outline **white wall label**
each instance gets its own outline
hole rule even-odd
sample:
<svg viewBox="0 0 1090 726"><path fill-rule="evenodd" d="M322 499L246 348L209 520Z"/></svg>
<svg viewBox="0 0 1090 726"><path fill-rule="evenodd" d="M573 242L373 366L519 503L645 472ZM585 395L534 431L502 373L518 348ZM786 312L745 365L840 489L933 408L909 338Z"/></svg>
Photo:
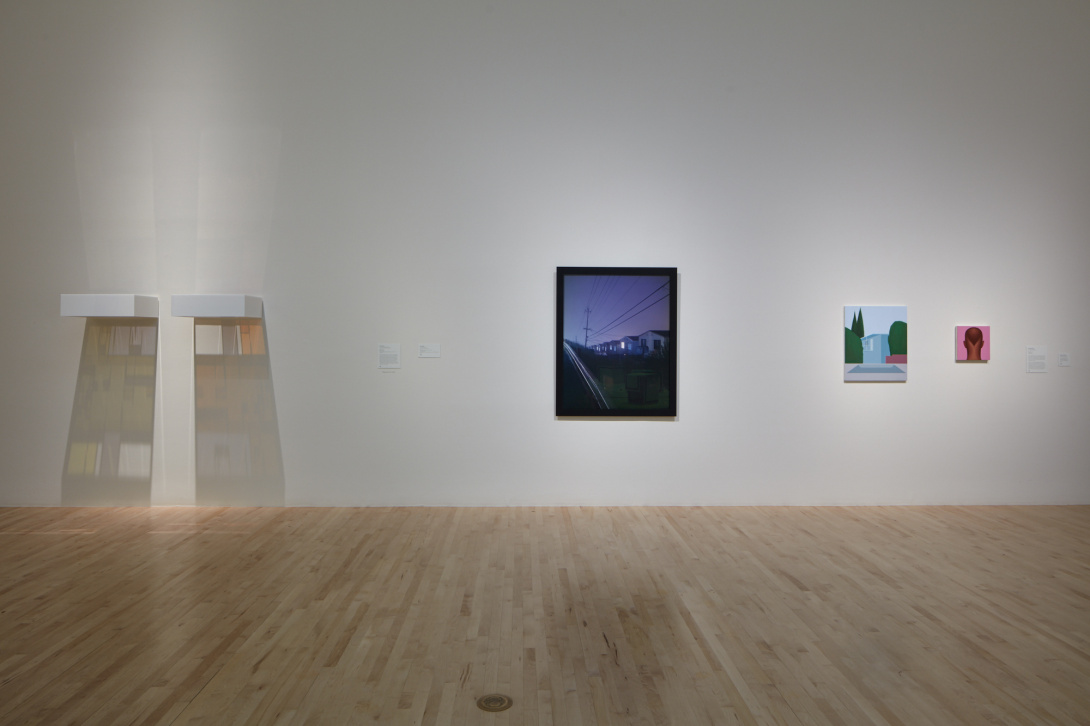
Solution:
<svg viewBox="0 0 1090 726"><path fill-rule="evenodd" d="M1027 373L1043 373L1047 372L1047 346L1027 346L1026 353Z"/></svg>
<svg viewBox="0 0 1090 726"><path fill-rule="evenodd" d="M1057 365L1060 367L1071 367L1071 359L1069 353L1059 353L1058 356L1058 361Z"/></svg>
<svg viewBox="0 0 1090 726"><path fill-rule="evenodd" d="M419 350L418 357L423 358L440 358L440 351L441 347L439 343L421 343L419 346Z"/></svg>
<svg viewBox="0 0 1090 726"><path fill-rule="evenodd" d="M400 343L381 343L378 345L379 359L379 369L395 369L401 367L401 356Z"/></svg>

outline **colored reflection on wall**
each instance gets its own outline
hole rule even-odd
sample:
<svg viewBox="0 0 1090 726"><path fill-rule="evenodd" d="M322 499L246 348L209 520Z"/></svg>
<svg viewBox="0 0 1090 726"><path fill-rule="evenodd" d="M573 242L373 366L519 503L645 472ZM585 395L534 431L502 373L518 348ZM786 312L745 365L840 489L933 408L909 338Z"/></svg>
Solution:
<svg viewBox="0 0 1090 726"><path fill-rule="evenodd" d="M148 506L150 502L158 321L154 319L92 319L86 323L62 480L62 504L72 506Z"/></svg>
<svg viewBox="0 0 1090 726"><path fill-rule="evenodd" d="M196 319L194 324L195 392L196 504L201 505L236 506L282 506L284 502L284 480L278 426L265 330L262 319Z"/></svg>

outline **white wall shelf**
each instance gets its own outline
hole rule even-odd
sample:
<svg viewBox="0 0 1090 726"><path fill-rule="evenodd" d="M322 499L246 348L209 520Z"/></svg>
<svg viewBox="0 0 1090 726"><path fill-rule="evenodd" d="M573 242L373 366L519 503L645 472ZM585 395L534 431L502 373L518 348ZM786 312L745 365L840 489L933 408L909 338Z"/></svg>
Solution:
<svg viewBox="0 0 1090 726"><path fill-rule="evenodd" d="M130 294L61 294L60 315L66 317L130 317L157 318L159 314L159 302L156 296Z"/></svg>
<svg viewBox="0 0 1090 726"><path fill-rule="evenodd" d="M177 317L212 318L261 318L263 310L263 302L261 297L239 294L184 294L186 295L171 295L171 315Z"/></svg>

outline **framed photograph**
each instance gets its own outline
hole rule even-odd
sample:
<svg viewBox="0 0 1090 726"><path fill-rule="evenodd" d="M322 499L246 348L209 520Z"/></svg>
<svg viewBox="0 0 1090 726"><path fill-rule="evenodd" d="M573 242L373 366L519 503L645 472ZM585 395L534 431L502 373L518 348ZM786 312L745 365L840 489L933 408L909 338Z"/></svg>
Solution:
<svg viewBox="0 0 1090 726"><path fill-rule="evenodd" d="M984 325L977 325L973 326L955 326L955 360L959 362L971 361L976 362L985 362L990 360L990 326Z"/></svg>
<svg viewBox="0 0 1090 726"><path fill-rule="evenodd" d="M907 380L908 366L907 341L907 306L844 306L844 329L845 343L844 382L869 381L890 381L903 382Z"/></svg>
<svg viewBox="0 0 1090 726"><path fill-rule="evenodd" d="M676 417L677 285L677 268L559 267L557 271L556 362L556 416Z"/></svg>

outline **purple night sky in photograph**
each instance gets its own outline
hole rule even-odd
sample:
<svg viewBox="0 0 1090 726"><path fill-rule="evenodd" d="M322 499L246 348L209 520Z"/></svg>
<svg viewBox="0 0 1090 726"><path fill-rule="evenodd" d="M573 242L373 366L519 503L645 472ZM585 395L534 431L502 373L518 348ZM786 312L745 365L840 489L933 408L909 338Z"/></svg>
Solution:
<svg viewBox="0 0 1090 726"><path fill-rule="evenodd" d="M635 336L650 330L669 330L670 293L669 276L587 275L567 275L564 279L564 307L563 338L582 344L592 345L618 339L627 335ZM588 325L588 307L590 311Z"/></svg>

